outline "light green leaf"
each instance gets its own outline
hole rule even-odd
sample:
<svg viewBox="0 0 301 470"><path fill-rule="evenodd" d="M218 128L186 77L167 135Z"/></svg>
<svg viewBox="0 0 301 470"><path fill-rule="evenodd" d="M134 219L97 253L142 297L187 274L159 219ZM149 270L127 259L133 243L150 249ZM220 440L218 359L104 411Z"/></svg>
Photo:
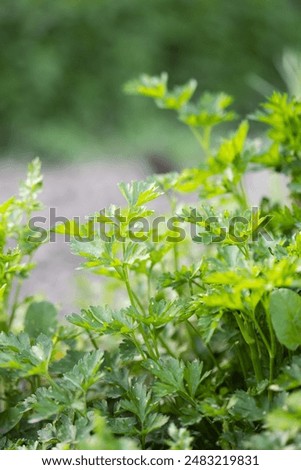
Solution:
<svg viewBox="0 0 301 470"><path fill-rule="evenodd" d="M152 182L144 181L133 181L130 183L121 183L118 185L121 192L124 197L127 201L130 206L140 206L149 202L157 198L163 194L159 189L156 183Z"/></svg>
<svg viewBox="0 0 301 470"><path fill-rule="evenodd" d="M51 232L55 232L55 233L68 235L75 236L79 236L80 232L80 227L77 221L70 219L72 220L67 220L66 222L58 224L51 228Z"/></svg>
<svg viewBox="0 0 301 470"><path fill-rule="evenodd" d="M139 79L128 82L124 87L124 91L129 94L136 95L141 95L154 98L162 98L165 94L167 90L167 84L168 76L166 73L162 73L160 77L153 76L153 77L146 74L141 75Z"/></svg>
<svg viewBox="0 0 301 470"><path fill-rule="evenodd" d="M177 110L184 106L188 102L192 96L197 86L197 81L193 79L187 83L181 86L177 86L171 91L166 93L163 97L156 100L156 104L161 108L172 109Z"/></svg>
<svg viewBox="0 0 301 470"><path fill-rule="evenodd" d="M225 110L232 104L233 98L223 93L211 94L213 93L204 93L201 97L197 105L188 104L183 110L180 115L180 120L189 126L194 127L211 127L223 122L232 121L236 116L234 112Z"/></svg>
<svg viewBox="0 0 301 470"><path fill-rule="evenodd" d="M131 311L127 309L113 310L107 306L103 306L101 307L91 307L88 309L82 310L80 315L78 314L73 314L67 317L70 322L89 331L93 331L104 334L118 334L120 333L125 334L129 333L137 328L137 322L131 317Z"/></svg>

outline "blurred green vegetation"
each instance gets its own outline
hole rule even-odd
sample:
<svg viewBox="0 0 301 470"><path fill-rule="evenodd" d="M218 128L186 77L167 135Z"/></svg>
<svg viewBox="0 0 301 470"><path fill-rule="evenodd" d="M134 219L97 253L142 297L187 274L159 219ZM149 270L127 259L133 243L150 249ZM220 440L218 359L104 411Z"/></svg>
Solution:
<svg viewBox="0 0 301 470"><path fill-rule="evenodd" d="M55 159L84 157L101 154L127 156L142 153L159 152L177 156L194 152L190 136L180 123L176 126L168 114L157 113L150 102L123 95L123 83L144 72L152 75L167 71L172 79L172 84L184 82L193 77L199 81L199 90L222 91L235 95L237 109L243 114L253 109L261 98L260 92L268 92L269 85L284 90L285 85L280 72L280 60L285 49L301 50L301 6L299 0L149 0L145 2L138 0L0 0L0 151L1 155L30 155L38 153L44 158Z"/></svg>

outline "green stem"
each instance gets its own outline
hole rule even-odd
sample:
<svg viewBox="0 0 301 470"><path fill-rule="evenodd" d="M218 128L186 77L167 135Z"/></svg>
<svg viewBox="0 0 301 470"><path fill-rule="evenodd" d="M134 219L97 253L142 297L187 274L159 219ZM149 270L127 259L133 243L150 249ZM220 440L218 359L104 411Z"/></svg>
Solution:
<svg viewBox="0 0 301 470"><path fill-rule="evenodd" d="M98 350L99 349L97 344L90 331L87 331L87 333L92 344L95 350Z"/></svg>
<svg viewBox="0 0 301 470"><path fill-rule="evenodd" d="M173 245L174 263L175 272L176 271L178 271L179 267L179 258L178 247L176 242L174 242ZM168 193L167 192L167 197L169 201L171 212L173 215L176 211L176 208L177 202L176 198L171 195Z"/></svg>
<svg viewBox="0 0 301 470"><path fill-rule="evenodd" d="M194 325L188 320L186 320L187 325L192 329L195 333L202 341L202 342L206 348L211 359L215 367L221 372L221 369L218 363L210 346L210 345L205 342L202 337L200 333Z"/></svg>
<svg viewBox="0 0 301 470"><path fill-rule="evenodd" d="M206 157L208 157L210 152L211 140L211 134L212 128L213 127L209 126L204 127L203 134L203 135L200 134L197 129L196 130L193 126L189 126L190 129L199 144L203 151Z"/></svg>
<svg viewBox="0 0 301 470"><path fill-rule="evenodd" d="M262 340L268 352L269 356L271 356L272 352L271 348L260 326L254 314L253 319L254 323L256 328L257 329Z"/></svg>
<svg viewBox="0 0 301 470"><path fill-rule="evenodd" d="M127 268L125 265L123 268L124 274L125 284L129 298L130 301L132 306L135 307L136 307L136 300L133 292L130 285L128 273Z"/></svg>
<svg viewBox="0 0 301 470"><path fill-rule="evenodd" d="M207 417L205 418L208 423L214 431L215 433L215 440L217 436L220 436L220 431L217 427L216 425L211 418Z"/></svg>
<svg viewBox="0 0 301 470"><path fill-rule="evenodd" d="M50 384L53 388L57 388L57 384L56 383L52 378L48 372L45 375L45 377Z"/></svg>
<svg viewBox="0 0 301 470"><path fill-rule="evenodd" d="M209 152L211 144L211 135L212 127L210 126L206 126L204 129L203 135L204 149L206 153L206 156L209 156Z"/></svg>
<svg viewBox="0 0 301 470"><path fill-rule="evenodd" d="M146 313L144 311L144 308L142 304L135 293L132 289L130 284L128 270L126 265L124 265L123 268L124 280L129 298L132 306L134 307L138 307L138 311L140 309L142 314Z"/></svg>
<svg viewBox="0 0 301 470"><path fill-rule="evenodd" d="M6 400L7 400L5 396L5 383L3 378L1 376L0 378L0 412L4 411L6 407Z"/></svg>
<svg viewBox="0 0 301 470"><path fill-rule="evenodd" d="M143 426L140 434L141 436L141 446L142 450L145 450L146 442L146 436L144 432L143 428Z"/></svg>
<svg viewBox="0 0 301 470"><path fill-rule="evenodd" d="M178 271L179 269L179 257L178 248L176 242L174 242L173 245L174 262L174 267L175 271Z"/></svg>
<svg viewBox="0 0 301 470"><path fill-rule="evenodd" d="M147 359L147 355L146 355L138 341L135 336L134 333L133 333L131 338L137 350L138 350L140 354L143 359Z"/></svg>
<svg viewBox="0 0 301 470"><path fill-rule="evenodd" d="M241 205L242 209L247 210L249 206L248 201L248 200L244 186L242 180L240 180L237 186L236 195L237 198L240 205Z"/></svg>
<svg viewBox="0 0 301 470"><path fill-rule="evenodd" d="M249 347L250 351L251 360L255 374L256 379L257 383L263 380L263 376L261 368L260 359L258 355L257 345L254 336L254 331L251 331L246 321L243 320L238 313L234 313L234 315L240 331L244 340Z"/></svg>
<svg viewBox="0 0 301 470"><path fill-rule="evenodd" d="M256 343L250 343L249 346L251 355L251 359L254 370L257 383L261 382L263 380L263 376L261 368L260 361L258 357L258 352Z"/></svg>
<svg viewBox="0 0 301 470"><path fill-rule="evenodd" d="M243 351L240 349L243 349L239 346L241 345L237 345L237 348L238 354L237 354L241 368L245 381L247 378L247 370L244 359L243 355Z"/></svg>
<svg viewBox="0 0 301 470"><path fill-rule="evenodd" d="M147 273L146 271L147 285L148 298L150 301L151 297L151 281L153 265L151 265L149 270Z"/></svg>
<svg viewBox="0 0 301 470"><path fill-rule="evenodd" d="M19 280L17 284L15 293L12 307L12 311L8 322L8 329L11 329L12 325L14 321L18 306L19 302L19 298L23 282L24 281Z"/></svg>
<svg viewBox="0 0 301 470"><path fill-rule="evenodd" d="M247 245L243 245L238 243L236 246L237 246L237 247L241 252L245 258L246 260L250 260L250 255L246 246Z"/></svg>
<svg viewBox="0 0 301 470"><path fill-rule="evenodd" d="M203 286L196 281L194 280L191 281L191 282L201 289L203 289Z"/></svg>
<svg viewBox="0 0 301 470"><path fill-rule="evenodd" d="M127 269L125 265L123 269L124 271L124 275L125 283L128 294L131 304L134 308L138 306L142 311L143 314L144 312L143 307L135 294L132 290L130 284ZM141 323L140 325L139 323L138 330L142 337L145 343L147 350L148 353L151 358L155 360L159 357L159 353L154 352L155 347L152 347L146 334Z"/></svg>
<svg viewBox="0 0 301 470"><path fill-rule="evenodd" d="M178 358L177 357L174 353L170 348L163 338L159 335L158 338L160 342L169 355L174 358Z"/></svg>
<svg viewBox="0 0 301 470"><path fill-rule="evenodd" d="M144 311L144 308L138 297L134 291L132 289L132 293L135 300L137 304L142 312L142 313L146 313Z"/></svg>
<svg viewBox="0 0 301 470"><path fill-rule="evenodd" d="M152 326L151 333L152 338L152 342L154 347L157 358L161 357L160 356L159 350L158 347L158 343L157 338L158 340L158 335L156 334L156 330L154 326Z"/></svg>
<svg viewBox="0 0 301 470"><path fill-rule="evenodd" d="M139 331L145 343L146 347L148 353L150 358L152 358L154 361L158 361L156 360L159 359L160 355L157 349L154 345L152 346L149 341L148 337L144 330L142 325L141 324L138 328Z"/></svg>
<svg viewBox="0 0 301 470"><path fill-rule="evenodd" d="M204 152L206 151L206 149L204 145L204 141L201 135L200 134L194 127L190 126L189 127L189 128L196 139Z"/></svg>
<svg viewBox="0 0 301 470"><path fill-rule="evenodd" d="M269 375L269 383L271 384L273 380L274 372L274 362L276 354L276 340L272 324L270 312L269 307L267 304L267 298L265 298L263 302L265 308L268 327L269 329L270 339L271 343L270 360L269 366L270 370Z"/></svg>

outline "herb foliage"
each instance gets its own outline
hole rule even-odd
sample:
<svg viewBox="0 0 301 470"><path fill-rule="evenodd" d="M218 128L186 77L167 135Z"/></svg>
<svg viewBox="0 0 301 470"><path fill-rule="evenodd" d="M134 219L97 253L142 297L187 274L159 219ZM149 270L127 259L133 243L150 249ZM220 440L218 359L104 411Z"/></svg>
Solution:
<svg viewBox="0 0 301 470"><path fill-rule="evenodd" d="M39 161L35 160L29 167L28 176L17 197L12 198L0 205L0 301L1 323L0 344L0 427L2 448L59 449L107 448L186 449L301 449L300 391L301 381L300 215L301 103L296 99L275 92L251 118L262 122L267 128L266 137L259 140L249 136L249 121L242 121L233 134L219 141L214 135L215 129L238 117L231 109L232 98L224 94L203 94L196 103L191 101L197 84L192 80L185 85L169 91L167 74L157 77L143 76L125 86L127 92L151 97L159 107L174 111L199 142L203 158L195 168L185 168L179 173L153 176L146 181L121 183L119 187L125 201L123 208L110 207L80 226L72 222L54 227L53 231L71 236L71 251L82 258L82 268L103 277L114 278L123 290L123 306L111 305L90 306L68 316L69 326L63 326L58 322L56 308L48 302L20 298L20 285L33 267L32 257L40 242L28 242L29 220L32 212L40 208L37 196L42 184ZM267 169L289 177L290 201L286 206L263 197L257 211L251 210L244 186L244 177L248 169ZM153 201L164 196L170 205L170 212L157 223ZM181 202L183 193L190 193L190 203ZM105 231L95 229L95 219Z"/></svg>

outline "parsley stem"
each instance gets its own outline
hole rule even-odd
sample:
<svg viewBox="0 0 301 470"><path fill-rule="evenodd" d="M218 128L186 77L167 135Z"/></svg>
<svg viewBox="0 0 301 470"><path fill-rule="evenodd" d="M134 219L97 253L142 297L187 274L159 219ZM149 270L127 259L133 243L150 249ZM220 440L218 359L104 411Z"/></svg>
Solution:
<svg viewBox="0 0 301 470"><path fill-rule="evenodd" d="M177 358L177 356L172 351L166 342L162 337L161 335L158 335L158 339L166 351L169 355L175 358Z"/></svg>
<svg viewBox="0 0 301 470"><path fill-rule="evenodd" d="M152 273L153 265L151 265L148 272L145 273L147 278L147 288L148 298L150 301L151 297L152 289L151 283L152 279Z"/></svg>
<svg viewBox="0 0 301 470"><path fill-rule="evenodd" d="M271 344L271 348L269 364L269 384L271 384L273 380L274 374L274 364L276 353L276 340L272 324L269 306L267 304L267 297L265 297L263 302L265 307L267 322L269 330ZM269 400L271 401L272 396L272 392L270 389L269 391Z"/></svg>
<svg viewBox="0 0 301 470"><path fill-rule="evenodd" d="M11 314L8 323L8 329L10 330L14 321L18 306L19 300L19 298L23 282L22 280L19 280L17 285L16 288L16 289L13 302Z"/></svg>
<svg viewBox="0 0 301 470"><path fill-rule="evenodd" d="M194 326L187 318L186 323L196 334L202 341L202 342L207 350L210 357L213 363L217 369L221 372L221 370L220 366L217 361L212 350L211 346L207 343L204 340L202 336L195 326Z"/></svg>
<svg viewBox="0 0 301 470"><path fill-rule="evenodd" d="M242 345L238 344L237 347L238 352L237 356L239 360L240 365L245 381L247 378L247 370L244 359L243 354Z"/></svg>
<svg viewBox="0 0 301 470"><path fill-rule="evenodd" d="M206 150L204 145L204 141L202 137L198 131L193 127L191 126L189 126L189 128L194 136L198 142L203 151L205 151Z"/></svg>
<svg viewBox="0 0 301 470"><path fill-rule="evenodd" d="M241 178L238 184L238 193L239 201L242 207L241 208L245 210L247 210L249 206L247 195Z"/></svg>
<svg viewBox="0 0 301 470"><path fill-rule="evenodd" d="M174 261L175 272L176 271L180 270L179 269L179 257L178 248L176 242L174 242L173 245Z"/></svg>
<svg viewBox="0 0 301 470"><path fill-rule="evenodd" d="M193 126L189 126L189 128L199 144L205 155L207 158L209 155L210 148L211 142L211 136L212 126L208 126L204 127L203 135L200 134L198 130L194 127Z"/></svg>
<svg viewBox="0 0 301 470"><path fill-rule="evenodd" d="M134 293L130 285L128 273L126 266L123 267L125 284L129 298L130 301L132 306L135 307L136 307L138 303L139 308L140 307L139 303L137 301L137 297L135 297Z"/></svg>
<svg viewBox="0 0 301 470"><path fill-rule="evenodd" d="M254 369L256 379L257 383L258 383L263 380L263 376L261 368L260 361L258 356L258 352L257 348L256 343L253 343L249 344L250 351L252 364Z"/></svg>
<svg viewBox="0 0 301 470"><path fill-rule="evenodd" d="M98 350L99 349L97 344L95 340L92 335L91 331L87 330L87 333L92 344L95 350Z"/></svg>
<svg viewBox="0 0 301 470"><path fill-rule="evenodd" d="M247 321L243 320L239 313L234 313L234 316L238 325L240 331L244 340L249 347L251 360L253 367L257 383L263 380L263 376L259 357L258 352L256 340L254 338L254 333L248 325Z"/></svg>
<svg viewBox="0 0 301 470"><path fill-rule="evenodd" d="M264 344L267 350L270 357L271 357L272 351L270 346L259 324L254 314L253 318L254 324L259 333Z"/></svg>

